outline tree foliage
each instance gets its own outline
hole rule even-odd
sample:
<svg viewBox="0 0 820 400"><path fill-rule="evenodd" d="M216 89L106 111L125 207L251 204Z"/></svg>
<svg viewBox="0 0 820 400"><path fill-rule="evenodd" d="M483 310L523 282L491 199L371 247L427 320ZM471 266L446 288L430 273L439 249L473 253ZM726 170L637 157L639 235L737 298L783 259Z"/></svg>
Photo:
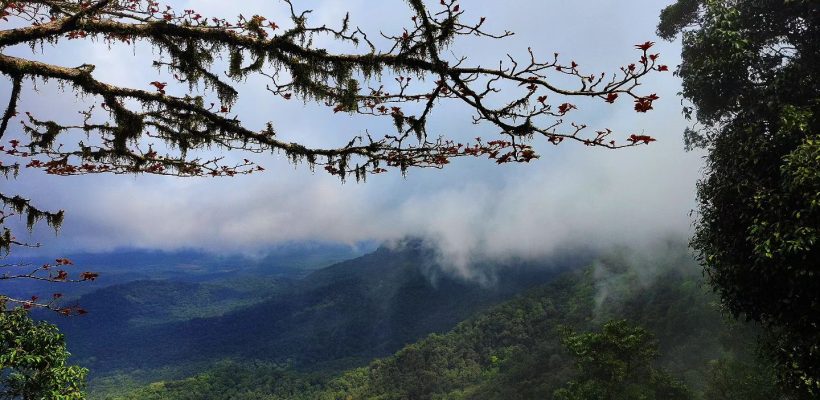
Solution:
<svg viewBox="0 0 820 400"><path fill-rule="evenodd" d="M657 346L650 335L644 328L632 326L624 320L614 320L603 325L600 332L580 333L581 334L566 333L563 343L577 359L578 377L569 383L567 387L556 390L554 398L558 400L588 400L599 399L603 400L654 399L683 400L692 398L684 385L670 377L667 373L653 368L652 363L658 355Z"/></svg>
<svg viewBox="0 0 820 400"><path fill-rule="evenodd" d="M632 268L623 256L606 260L606 266L566 272L551 282L472 317L445 334L436 333L404 347L395 354L352 370L312 370L260 365L249 362L221 366L186 380L154 382L162 378L142 378L143 387L135 390L126 386L139 383L139 374L113 376L101 384L92 381L92 399L224 399L227 395L257 399L434 399L511 400L552 399L557 389L608 388L613 395L635 395L628 400L647 398L672 399L685 394L678 382L662 371L668 371L686 384L693 398L709 400L750 399L781 399L767 364L759 365L753 353L755 331L751 325L734 321L729 325L714 304L715 296L697 285L698 277L674 271L694 268L690 258L680 255L684 264L655 264L651 267L665 272L656 280L640 282L641 267ZM564 335L569 348L562 341L562 333L570 330L577 332ZM630 324L606 321L627 318ZM608 268L608 275L598 268Z"/></svg>
<svg viewBox="0 0 820 400"><path fill-rule="evenodd" d="M47 323L33 321L26 310L19 308L12 310L5 310L5 304L0 312L0 398L9 399L36 400L34 399L77 400L85 399L85 376L87 372L84 368L66 365L69 354L66 350L64 339L55 326Z"/></svg>
<svg viewBox="0 0 820 400"><path fill-rule="evenodd" d="M706 390L703 398L710 400L770 400L787 399L774 383L776 379L772 367L759 362L746 362L734 359L722 359L712 361Z"/></svg>
<svg viewBox="0 0 820 400"><path fill-rule="evenodd" d="M683 95L692 105L683 111L699 124L686 132L688 145L709 149L705 176L698 184L698 219L692 244L704 266L706 274L726 306L733 314L762 322L767 328L784 383L813 399L820 394L820 249L817 244L820 228L820 149L818 139L820 116L820 3L811 0L707 1L681 0L663 12L659 33L670 39L682 32L683 42L682 63L677 72L683 80Z"/></svg>

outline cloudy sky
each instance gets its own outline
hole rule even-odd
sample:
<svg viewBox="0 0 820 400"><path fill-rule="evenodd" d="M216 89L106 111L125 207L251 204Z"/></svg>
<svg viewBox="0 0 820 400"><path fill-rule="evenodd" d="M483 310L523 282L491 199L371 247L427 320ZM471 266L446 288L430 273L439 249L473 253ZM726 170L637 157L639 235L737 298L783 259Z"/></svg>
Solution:
<svg viewBox="0 0 820 400"><path fill-rule="evenodd" d="M28 172L15 181L2 181L3 191L21 193L43 207L67 210L66 224L58 237L41 227L31 237L56 250L104 251L130 247L155 249L200 248L213 251L264 252L265 248L289 241L312 240L340 241L353 244L365 240L388 240L415 234L431 238L452 261L464 264L474 257L539 256L575 244L590 246L642 243L670 235L685 238L690 232L695 183L702 165L701 154L684 152L681 135L686 123L680 115L679 80L667 72L644 80L645 92L660 95L652 113L636 114L628 100L612 105L580 101L572 119L595 128L612 128L623 138L634 132L652 135L659 140L652 145L620 150L592 149L570 143L556 147L536 140L535 146L542 158L530 164L498 166L487 160L458 160L443 170L411 170L405 178L397 171L369 178L366 184L342 183L322 171L312 172L304 165L292 166L277 155L254 158L268 169L265 174L223 179L185 179L143 176L52 177ZM524 57L528 47L548 58L555 51L591 71L610 71L639 57L632 45L652 39L664 63L674 67L679 62L680 44L660 41L654 34L659 10L672 1L643 0L623 1L517 0L513 2L462 0L467 20L486 16L488 30L513 30L515 36L501 40L469 39L454 45L453 53L468 56L471 64L490 65L510 55ZM283 137L317 145L342 142L370 127L370 122L317 110L316 106L274 100L252 82L247 83L234 111L248 126L259 127L271 120ZM150 48L109 47L98 43L72 43L44 49L37 57L70 66L88 63L96 65L95 77L143 89L148 81L168 79L150 67ZM353 23L374 35L379 31L399 33L412 14L402 0L295 1L297 8L313 9L314 24L335 23L349 10ZM226 16L264 14L275 20L283 11L271 1L169 0L178 9L193 8L205 15ZM26 86L22 110L73 116L82 102L50 85ZM431 122L431 133L459 137L490 136L492 128L472 125L469 110L456 104L443 106ZM6 81L0 85L3 99L10 88ZM13 52L32 56L28 49L20 48Z"/></svg>

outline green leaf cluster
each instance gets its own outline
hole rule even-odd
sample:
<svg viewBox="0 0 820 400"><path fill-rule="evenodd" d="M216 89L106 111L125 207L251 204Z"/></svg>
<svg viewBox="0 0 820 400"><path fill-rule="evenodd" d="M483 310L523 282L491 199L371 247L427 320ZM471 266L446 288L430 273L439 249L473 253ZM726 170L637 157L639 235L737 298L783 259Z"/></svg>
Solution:
<svg viewBox="0 0 820 400"><path fill-rule="evenodd" d="M85 399L85 378L87 370L81 367L66 365L69 354L66 350L64 338L53 324L33 321L26 310L18 308L0 311L0 398L31 400L37 399L64 400L78 400Z"/></svg>
<svg viewBox="0 0 820 400"><path fill-rule="evenodd" d="M593 332L576 334L568 332L562 342L577 359L576 365L580 375L566 387L556 390L554 396L555 400L591 400L595 399L620 400L649 399L683 400L690 399L691 395L682 383L674 379L666 372L653 367L652 363L658 356L657 343L652 339L652 335L640 326L632 326L625 320L614 320L604 324L600 332Z"/></svg>

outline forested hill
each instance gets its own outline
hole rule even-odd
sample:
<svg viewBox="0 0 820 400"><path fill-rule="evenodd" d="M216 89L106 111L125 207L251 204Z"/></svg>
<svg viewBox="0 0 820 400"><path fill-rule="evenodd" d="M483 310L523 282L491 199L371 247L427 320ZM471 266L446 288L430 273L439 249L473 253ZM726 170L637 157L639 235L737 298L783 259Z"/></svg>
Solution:
<svg viewBox="0 0 820 400"><path fill-rule="evenodd" d="M172 282L216 283L229 286L242 280L239 288L244 290L249 285L253 287L275 280L301 278L313 271L372 252L377 246L367 241L353 245L309 241L284 244L266 249L263 255L252 257L241 254L218 254L197 250L185 250L165 251L130 249L99 253L51 254L32 256L11 257L10 262L29 265L40 265L46 260L65 257L73 261L73 272L90 271L101 273L96 281L62 285L55 287L52 283L35 280L0 284L4 294L26 298L34 294L47 298L57 289L66 297L77 297L108 286L119 285L142 280L163 280Z"/></svg>
<svg viewBox="0 0 820 400"><path fill-rule="evenodd" d="M447 272L437 262L436 254L420 242L411 240L396 248L382 247L372 253L316 271L298 281L271 281L267 299L253 304L241 282L232 282L230 287L220 287L220 282L188 284L165 281L142 281L88 294L77 300L90 311L86 317L58 320L75 360L90 369L94 378L117 372L126 375L135 370L190 370L225 359L286 364L298 369L313 369L325 365L334 370L340 365L361 365L376 357L386 356L431 332L445 332L474 313L505 300L527 289L548 281L561 271L588 263L590 257L558 257L538 262L515 261L502 265L483 265L484 280L468 280ZM254 285L266 277L247 277L246 285ZM259 296L266 288L258 288L253 292Z"/></svg>
<svg viewBox="0 0 820 400"><path fill-rule="evenodd" d="M729 324L713 305L713 296L700 287L698 270L684 257L668 257L651 266L623 252L598 261L592 266L563 274L552 282L466 320L446 334L433 334L391 356L329 378L325 375L298 372L273 365L246 363L222 363L208 372L182 381L159 382L129 393L96 394L101 398L127 400L178 399L397 399L584 399L570 395L602 388L621 392L620 398L627 399L641 393L648 399L776 399L770 371L753 358L754 327ZM605 379L596 381L586 370L579 370L579 358L567 349L567 338L606 338L606 334L582 334L586 332L598 332L606 321L627 319L627 335L608 338L614 342L586 353L588 358L600 363L596 368ZM623 359L636 361L638 353L647 355L646 376L631 374L638 366L627 368L625 374L613 373ZM647 330L646 341L626 352L609 354L608 350L631 342L642 329Z"/></svg>

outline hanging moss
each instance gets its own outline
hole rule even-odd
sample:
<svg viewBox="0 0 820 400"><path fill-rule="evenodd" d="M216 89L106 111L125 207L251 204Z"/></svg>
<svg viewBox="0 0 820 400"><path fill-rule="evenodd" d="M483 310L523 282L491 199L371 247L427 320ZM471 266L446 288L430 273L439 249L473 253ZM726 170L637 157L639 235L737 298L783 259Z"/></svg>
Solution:
<svg viewBox="0 0 820 400"><path fill-rule="evenodd" d="M0 174L2 174L4 178L9 179L9 177L11 177L15 178L18 176L20 167L19 164L14 164L10 165L0 165Z"/></svg>
<svg viewBox="0 0 820 400"><path fill-rule="evenodd" d="M345 87L340 100L340 103L343 104L348 111L354 111L358 108L357 97L359 93L359 82L355 79L351 78L348 79L346 87Z"/></svg>
<svg viewBox="0 0 820 400"><path fill-rule="evenodd" d="M241 49L234 49L230 51L228 75L233 78L241 77L242 73L242 64L244 59L243 50Z"/></svg>
<svg viewBox="0 0 820 400"><path fill-rule="evenodd" d="M409 123L411 131L415 133L418 141L421 142L426 138L425 123L424 119L417 119L413 117L408 117L407 119Z"/></svg>
<svg viewBox="0 0 820 400"><path fill-rule="evenodd" d="M394 122L394 124L396 128L399 133L403 132L405 121L405 120L404 116L399 113L393 113L392 115Z"/></svg>
<svg viewBox="0 0 820 400"><path fill-rule="evenodd" d="M0 255L4 256L9 254L11 249L12 239L11 231L7 228L3 228L3 232L0 236Z"/></svg>
<svg viewBox="0 0 820 400"><path fill-rule="evenodd" d="M44 217L43 213L35 209L29 208L26 214L27 218L26 223L27 228L31 231L33 228L36 222Z"/></svg>
<svg viewBox="0 0 820 400"><path fill-rule="evenodd" d="M15 196L9 199L3 198L4 203L10 206L14 212L18 214L22 214L29 206L29 200L25 199L20 196Z"/></svg>
<svg viewBox="0 0 820 400"><path fill-rule="evenodd" d="M60 230L64 221L64 212L65 211L61 210L56 213L46 213L46 221L49 226L56 231Z"/></svg>

